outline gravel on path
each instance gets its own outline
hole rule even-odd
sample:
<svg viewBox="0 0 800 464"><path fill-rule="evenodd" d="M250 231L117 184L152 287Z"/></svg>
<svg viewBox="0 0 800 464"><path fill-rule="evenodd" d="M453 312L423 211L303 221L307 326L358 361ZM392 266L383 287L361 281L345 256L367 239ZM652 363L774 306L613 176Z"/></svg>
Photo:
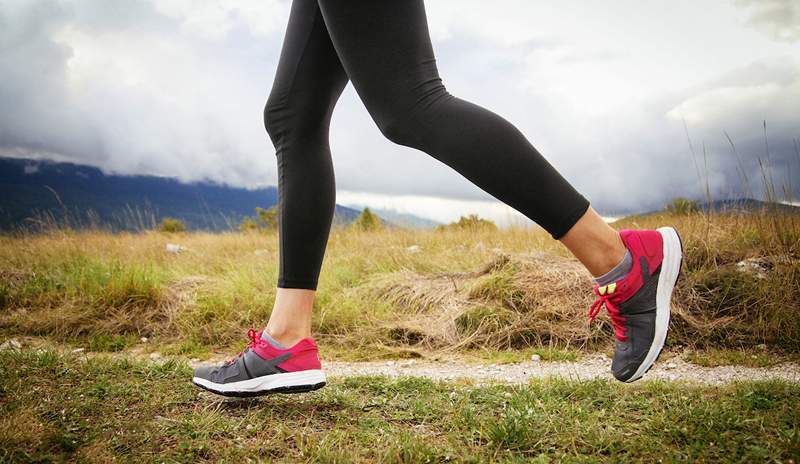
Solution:
<svg viewBox="0 0 800 464"><path fill-rule="evenodd" d="M601 379L613 379L610 370L610 359L601 354L587 355L579 362L539 362L533 361L521 363L480 365L455 360L447 362L420 360L411 360L372 362L323 362L323 367L329 377L369 376L376 375L396 377L405 376L427 377L436 380L468 379L481 383L500 382L514 384L525 384L530 379L539 378L558 377L578 380ZM776 379L800 384L800 363L786 363L767 368L759 368L736 366L704 367L688 363L677 357L655 365L643 378L647 380L684 381L712 385L720 385L738 381Z"/></svg>
<svg viewBox="0 0 800 464"><path fill-rule="evenodd" d="M418 359L407 360L356 362L335 361L323 362L323 368L329 377L378 376L401 377L423 377L435 380L448 380L465 379L481 384L496 383L523 384L532 379L557 377L576 380L613 379L610 370L611 360L602 353L587 354L575 362L554 362L530 361L518 363L492 364L470 363L458 358L442 360ZM678 355L659 362L642 378L649 380L680 381L710 385L722 385L737 381L768 380L780 380L800 384L800 362L786 362L770 367L762 368L735 366L704 367L686 362ZM110 354L114 357L144 360L152 362L163 362L171 357L155 352L147 353L140 347L124 352ZM19 350L24 346L33 348L42 345L41 339L32 338L21 341L13 339L0 343L0 350ZM217 364L225 360L219 354L206 361L193 359L187 361L191 367ZM91 357L98 354L85 352L83 348L71 349L65 346L54 345L61 351Z"/></svg>

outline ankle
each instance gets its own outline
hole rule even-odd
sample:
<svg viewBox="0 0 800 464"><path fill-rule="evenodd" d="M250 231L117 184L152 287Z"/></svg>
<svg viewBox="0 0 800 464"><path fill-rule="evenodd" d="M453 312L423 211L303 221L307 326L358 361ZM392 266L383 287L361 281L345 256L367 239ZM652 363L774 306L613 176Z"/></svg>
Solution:
<svg viewBox="0 0 800 464"><path fill-rule="evenodd" d="M632 268L633 261L632 260L632 255L626 250L623 258L606 272L600 275L594 275L593 278L594 283L600 286L606 285L616 281L624 279L628 274Z"/></svg>
<svg viewBox="0 0 800 464"><path fill-rule="evenodd" d="M584 215L560 240L587 269L595 277L603 275L616 266L624 257L627 250L618 232L604 222L602 218L590 207Z"/></svg>
<svg viewBox="0 0 800 464"><path fill-rule="evenodd" d="M273 339L285 347L288 348L294 345L304 338L309 338L311 335L309 330L305 330L286 328L282 328L274 329L268 325L265 330Z"/></svg>
<svg viewBox="0 0 800 464"><path fill-rule="evenodd" d="M628 250L624 248L621 251L617 249L611 250L606 254L604 260L596 267L592 273L594 277L602 276L613 270L622 263L625 258Z"/></svg>

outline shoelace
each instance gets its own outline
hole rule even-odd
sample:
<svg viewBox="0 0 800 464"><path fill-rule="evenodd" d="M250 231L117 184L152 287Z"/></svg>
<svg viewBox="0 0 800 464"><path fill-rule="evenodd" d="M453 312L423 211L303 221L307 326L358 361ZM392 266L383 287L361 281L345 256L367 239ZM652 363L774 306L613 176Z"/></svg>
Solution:
<svg viewBox="0 0 800 464"><path fill-rule="evenodd" d="M233 357L224 364L231 364L236 361L236 359L242 356L247 349L252 348L259 342L259 338L258 333L252 328L248 330L247 334L250 340L250 341L243 350Z"/></svg>
<svg viewBox="0 0 800 464"><path fill-rule="evenodd" d="M594 321L603 306L605 306L613 327L615 336L619 341L625 341L629 338L625 334L626 330L624 323L624 318L620 313L618 308L611 299L612 293L607 293L601 294L599 286L595 286L594 291L597 296L597 298L590 308L587 316L590 318L590 324Z"/></svg>

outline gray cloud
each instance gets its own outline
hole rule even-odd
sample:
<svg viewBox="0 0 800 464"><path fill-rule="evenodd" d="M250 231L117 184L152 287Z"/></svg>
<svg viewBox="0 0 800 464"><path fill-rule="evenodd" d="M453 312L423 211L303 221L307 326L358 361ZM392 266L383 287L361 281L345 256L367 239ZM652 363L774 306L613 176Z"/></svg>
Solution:
<svg viewBox="0 0 800 464"><path fill-rule="evenodd" d="M673 117L683 116L694 129L696 136L706 144L711 153L710 158L711 168L722 177L724 182L716 187L718 193L725 194L727 189L741 192L746 187L738 182L742 174L748 177L753 195L761 193L763 186L761 180L761 165L768 165L779 193L785 187L793 189L795 198L800 186L797 181L791 178L791 171L796 177L800 171L800 155L796 151L796 141L800 139L800 127L797 116L797 110L800 106L800 63L785 58L772 60L763 60L729 72L716 81L699 88L670 111L669 115ZM723 133L727 132L734 143L733 148Z"/></svg>
<svg viewBox="0 0 800 464"><path fill-rule="evenodd" d="M242 45L232 41L209 41L182 30L180 18L169 17L156 10L148 0L89 0L78 2L37 0L5 3L0 6L0 20L5 25L0 32L0 76L0 104L5 110L0 115L0 149L7 153L25 156L26 152L97 165L114 172L174 175L189 181L205 178L237 184L253 184L255 175L274 183L274 165L259 116L267 90L266 80L248 80L251 75L268 76L271 72L270 54L254 47L262 38L255 39L245 29Z"/></svg>
<svg viewBox="0 0 800 464"><path fill-rule="evenodd" d="M726 73L713 80L642 105L640 112L610 127L615 137L625 141L612 148L620 150L589 161L586 168L594 172L603 172L603 182L577 181L595 201L608 211L626 212L660 207L666 199L677 196L704 197L707 182L714 198L746 195L761 196L763 189L761 165L768 165L777 191L783 197L783 187L791 189L793 199L797 200L800 189L800 182L795 179L800 171L800 157L796 150L796 141L800 139L800 126L796 110L800 105L800 64L789 59L758 61ZM735 143L732 148L727 136Z"/></svg>
<svg viewBox="0 0 800 464"><path fill-rule="evenodd" d="M671 196L702 196L706 177L715 195L740 194L739 164L722 131L732 136L746 172L757 180L758 158L765 155L762 121L767 120L771 164L779 183L800 171L800 161L794 152L793 139L800 136L800 55L771 40L744 38L751 48L727 56L724 48L697 49L672 32L642 31L628 18L585 21L608 30L584 30L577 14L562 16L557 9L517 1L513 15L479 2L469 2L470 14L454 15L466 8L462 2L441 0L429 5L434 44L444 81L452 93L495 111L519 126L541 152L600 209L609 213L658 208ZM0 8L0 155L51 157L96 165L113 172L170 175L186 180L210 179L245 186L276 183L274 152L262 128L261 113L276 66L288 8L287 1L140 0L8 0ZM331 135L339 189L393 195L412 194L485 201L491 197L427 155L389 143L381 135L349 86L335 110ZM682 121L686 120L698 159L690 155ZM672 51L658 48L672 44L689 59L683 60ZM526 17L538 19L542 30L529 27ZM742 3L755 12L771 9ZM701 166L703 179L698 182L695 161ZM563 19L563 34L554 22Z"/></svg>
<svg viewBox="0 0 800 464"><path fill-rule="evenodd" d="M72 49L53 40L52 36L72 15L68 8L51 1L40 1L30 4L6 4L0 12L0 21L4 25L0 30L0 75L4 76L0 90L0 104L4 109L0 114L0 142L8 148L22 147L38 151L65 152L74 155L97 152L97 143L90 129L69 115L71 103L67 86L67 62L72 55Z"/></svg>
<svg viewBox="0 0 800 464"><path fill-rule="evenodd" d="M748 23L760 30L775 40L792 43L800 41L800 4L795 0L735 0L735 4L748 9L750 13Z"/></svg>

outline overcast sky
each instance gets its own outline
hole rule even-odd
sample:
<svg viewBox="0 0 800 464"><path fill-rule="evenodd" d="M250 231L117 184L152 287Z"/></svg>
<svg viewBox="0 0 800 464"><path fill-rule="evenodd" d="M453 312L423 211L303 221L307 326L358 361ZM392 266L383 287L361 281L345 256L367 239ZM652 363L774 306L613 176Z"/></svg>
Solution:
<svg viewBox="0 0 800 464"><path fill-rule="evenodd" d="M430 28L441 75L450 93L491 109L517 125L530 140L605 215L658 208L674 196L700 197L707 179L714 196L742 195L741 165L757 196L762 192L757 158L766 159L763 120L766 124L771 174L779 190L785 185L800 194L800 56L800 3L796 0L532 1L428 0L427 5ZM247 187L277 184L274 151L263 129L262 109L272 83L290 6L285 0L0 0L0 155L59 159L94 165L114 173L174 176L187 181L206 179ZM445 222L472 211L507 223L515 215L451 170L422 152L394 145L383 138L349 85L334 112L331 134L339 203L398 208ZM738 155L733 153L724 132L733 139ZM695 152L692 157L686 128Z"/></svg>

